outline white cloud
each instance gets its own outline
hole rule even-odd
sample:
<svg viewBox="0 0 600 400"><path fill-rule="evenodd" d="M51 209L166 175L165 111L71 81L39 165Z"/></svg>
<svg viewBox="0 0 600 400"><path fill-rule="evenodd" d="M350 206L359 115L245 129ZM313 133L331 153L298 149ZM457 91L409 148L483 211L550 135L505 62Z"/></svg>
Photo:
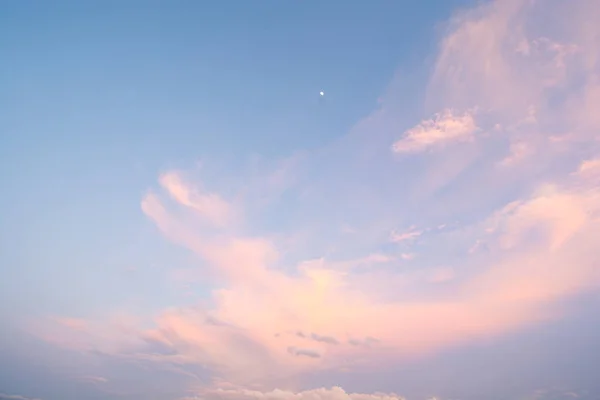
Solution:
<svg viewBox="0 0 600 400"><path fill-rule="evenodd" d="M189 397L183 400L203 399L210 400L404 400L404 398L395 394L373 393L375 394L348 393L340 387L332 387L331 389L321 388L296 392L276 389L268 392L263 392L254 390L236 389L219 389L203 393L197 397Z"/></svg>
<svg viewBox="0 0 600 400"><path fill-rule="evenodd" d="M3 393L0 393L0 399L3 400L41 400L38 398L33 398L27 397L20 395L11 395Z"/></svg>
<svg viewBox="0 0 600 400"><path fill-rule="evenodd" d="M460 142L471 141L478 128L472 113L468 112L460 114L456 114L451 110L446 110L431 119L422 121L421 123L405 132L402 138L394 143L392 148L395 153L411 153L424 151L434 147L445 145L454 142Z"/></svg>

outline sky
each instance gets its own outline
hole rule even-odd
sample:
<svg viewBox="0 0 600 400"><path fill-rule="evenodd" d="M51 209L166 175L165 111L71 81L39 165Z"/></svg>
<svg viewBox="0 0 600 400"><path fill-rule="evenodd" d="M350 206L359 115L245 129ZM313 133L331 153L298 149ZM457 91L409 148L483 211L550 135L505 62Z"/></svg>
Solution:
<svg viewBox="0 0 600 400"><path fill-rule="evenodd" d="M0 400L599 400L600 294L600 10L600 0L421 0L353 2L304 0L276 1L144 1L7 0L0 4Z"/></svg>

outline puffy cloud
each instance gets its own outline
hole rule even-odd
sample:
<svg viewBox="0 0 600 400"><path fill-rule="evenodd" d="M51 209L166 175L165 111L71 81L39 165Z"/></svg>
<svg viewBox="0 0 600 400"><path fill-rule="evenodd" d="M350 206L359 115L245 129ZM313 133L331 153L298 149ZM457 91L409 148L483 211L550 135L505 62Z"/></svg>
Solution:
<svg viewBox="0 0 600 400"><path fill-rule="evenodd" d="M275 390L268 392L262 392L253 390L233 389L220 389L203 393L201 397L189 397L184 400L190 400L200 398L213 400L242 400L246 399L261 400L261 399L268 400L404 400L404 398L395 394L373 393L375 394L348 393L339 387L332 387L331 389L321 388L298 392L294 392L282 390Z"/></svg>
<svg viewBox="0 0 600 400"><path fill-rule="evenodd" d="M397 153L410 153L423 151L434 147L448 144L454 142L462 142L472 140L474 134L478 129L473 116L470 112L467 112L457 115L451 110L447 110L437 115L432 119L422 121L421 123L405 132L403 138L395 142L392 147L393 151Z"/></svg>

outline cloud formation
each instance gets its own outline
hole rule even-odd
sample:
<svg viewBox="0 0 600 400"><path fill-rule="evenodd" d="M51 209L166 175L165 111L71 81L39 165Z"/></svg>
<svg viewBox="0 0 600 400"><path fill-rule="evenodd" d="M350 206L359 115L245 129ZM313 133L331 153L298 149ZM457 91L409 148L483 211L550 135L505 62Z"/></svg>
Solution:
<svg viewBox="0 0 600 400"><path fill-rule="evenodd" d="M423 231L412 229L411 230L401 233L396 232L392 232L390 236L390 240L393 242L401 242L405 241L412 240L422 235Z"/></svg>
<svg viewBox="0 0 600 400"><path fill-rule="evenodd" d="M53 320L53 328L42 329L45 339L69 347L185 368L201 365L217 377L244 387L271 384L290 377L343 369L383 368L399 360L426 355L455 345L496 337L562 315L554 305L563 298L597 288L600 283L596 252L600 241L600 79L600 27L591 22L600 20L598 2L583 0L564 2L493 1L456 15L441 45L428 88L427 117L399 135L392 102L359 124L353 133L324 152L306 157L293 180L275 173L251 180L257 188L267 187L276 175L276 188L285 187L304 203L287 202L279 190L269 197L269 206L284 209L276 218L298 215L293 224L268 231L260 223L261 214L252 215L260 190L243 187L235 200L204 190L202 181L187 179L182 171L169 171L158 178L159 186L142 198L141 209L166 238L193 252L201 260L197 272L213 285L209 299L192 306L164 308L148 321L118 326L112 321ZM225 398L393 400L399 396L347 394L339 388L297 392L218 389L202 398ZM320 255L315 259L313 247L295 259L290 255L297 241L325 241L339 258ZM414 244L418 257L389 248L390 242ZM389 234L394 227L411 225L446 227ZM539 20L561 16L561 28L552 33ZM350 216L363 225L349 234L343 230ZM415 270L405 266L414 258L422 263ZM340 218L348 204L356 208ZM347 171L354 161L357 174ZM310 165L326 166L316 172ZM341 232L339 241L331 232ZM314 163L326 158L329 163Z"/></svg>
<svg viewBox="0 0 600 400"><path fill-rule="evenodd" d="M219 227L224 227L233 219L233 207L218 195L214 193L203 192L197 188L193 188L186 184L180 174L172 172L163 174L159 178L159 183L175 201L189 208L213 225Z"/></svg>
<svg viewBox="0 0 600 400"><path fill-rule="evenodd" d="M0 393L0 399L5 400L39 400L41 399L27 397L20 395L11 395L3 393Z"/></svg>
<svg viewBox="0 0 600 400"><path fill-rule="evenodd" d="M263 392L250 390L228 390L220 389L203 393L201 398L213 400L242 400L246 399L261 400L356 400L404 400L404 398L394 394L388 394L378 393L370 394L348 393L339 387L332 387L331 389L323 388L302 391L297 393L283 390L275 390L267 392ZM183 400L197 399L201 397L189 397Z"/></svg>
<svg viewBox="0 0 600 400"><path fill-rule="evenodd" d="M445 110L431 119L422 121L421 123L405 132L403 138L395 142L392 147L393 151L397 153L407 153L423 151L431 148L449 144L453 142L461 142L473 140L473 135L478 130L474 118L470 112L465 112L456 116L452 110Z"/></svg>
<svg viewBox="0 0 600 400"><path fill-rule="evenodd" d="M103 384L108 382L108 379L104 377L98 376L83 376L79 378L82 381L97 384Z"/></svg>

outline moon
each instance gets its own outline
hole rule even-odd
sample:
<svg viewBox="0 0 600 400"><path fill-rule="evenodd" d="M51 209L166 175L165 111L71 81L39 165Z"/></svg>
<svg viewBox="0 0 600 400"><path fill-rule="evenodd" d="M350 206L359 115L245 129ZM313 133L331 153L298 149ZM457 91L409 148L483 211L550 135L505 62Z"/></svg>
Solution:
<svg viewBox="0 0 600 400"><path fill-rule="evenodd" d="M319 94L322 98L324 95L324 91L320 91Z"/></svg>

